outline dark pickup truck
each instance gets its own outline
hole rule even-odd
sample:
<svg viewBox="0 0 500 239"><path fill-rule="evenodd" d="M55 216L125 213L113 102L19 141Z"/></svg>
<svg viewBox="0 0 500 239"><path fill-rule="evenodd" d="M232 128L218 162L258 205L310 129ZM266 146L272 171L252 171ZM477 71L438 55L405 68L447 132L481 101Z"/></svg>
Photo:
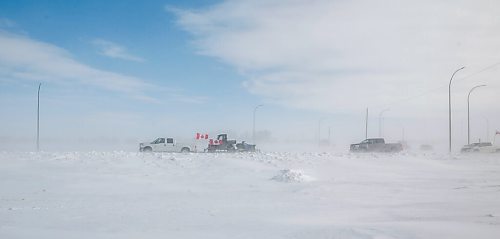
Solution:
<svg viewBox="0 0 500 239"><path fill-rule="evenodd" d="M402 144L398 143L385 143L385 140L382 138L370 138L372 139L367 139L358 144L351 144L350 147L350 152L399 152L403 150L403 148Z"/></svg>

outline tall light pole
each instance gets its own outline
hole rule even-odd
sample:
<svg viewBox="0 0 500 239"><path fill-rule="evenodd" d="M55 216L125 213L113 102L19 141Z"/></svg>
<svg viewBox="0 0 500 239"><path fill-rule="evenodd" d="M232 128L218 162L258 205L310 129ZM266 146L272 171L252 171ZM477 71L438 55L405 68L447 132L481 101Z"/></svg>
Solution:
<svg viewBox="0 0 500 239"><path fill-rule="evenodd" d="M261 104L259 105L258 105L254 108L253 115L253 128L252 135L253 143L256 144L255 128L256 122L256 112L258 108L264 106Z"/></svg>
<svg viewBox="0 0 500 239"><path fill-rule="evenodd" d="M365 139L369 138L368 137L368 118L369 110L370 109L366 108L366 112L365 125Z"/></svg>
<svg viewBox="0 0 500 239"><path fill-rule="evenodd" d="M467 122L468 134L467 144L470 144L470 96L473 90L477 88L487 86L485 85L478 85L471 88L471 89L468 94L467 101Z"/></svg>
<svg viewBox="0 0 500 239"><path fill-rule="evenodd" d="M451 104L451 85L454 75L459 71L465 68L466 67L462 67L458 69L453 73L449 82L449 153L451 153L452 145L452 121Z"/></svg>
<svg viewBox="0 0 500 239"><path fill-rule="evenodd" d="M383 110L379 113L379 137L382 137L382 117L383 113L387 112L388 111L390 110L388 108Z"/></svg>
<svg viewBox="0 0 500 239"><path fill-rule="evenodd" d="M405 140L405 129L403 126L402 131L402 142L406 141Z"/></svg>
<svg viewBox="0 0 500 239"><path fill-rule="evenodd" d="M328 146L332 145L331 144L331 127L329 127L328 130Z"/></svg>
<svg viewBox="0 0 500 239"><path fill-rule="evenodd" d="M318 146L321 146L321 133L320 135L321 129L321 122L327 118L322 118L318 120Z"/></svg>
<svg viewBox="0 0 500 239"><path fill-rule="evenodd" d="M40 93L41 83L39 83L37 99L37 141L36 139L37 153L40 149L39 144L39 117L40 101Z"/></svg>

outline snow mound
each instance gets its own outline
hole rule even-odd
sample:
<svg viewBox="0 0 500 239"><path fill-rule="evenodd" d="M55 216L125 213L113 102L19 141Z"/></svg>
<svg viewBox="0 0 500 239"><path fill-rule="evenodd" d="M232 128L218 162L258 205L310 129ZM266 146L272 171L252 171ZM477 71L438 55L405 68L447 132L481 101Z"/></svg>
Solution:
<svg viewBox="0 0 500 239"><path fill-rule="evenodd" d="M297 182L301 182L312 181L312 177L306 175L301 172L302 171L287 169L283 169L285 170L280 170L279 174L270 179L280 182L284 182L288 183Z"/></svg>

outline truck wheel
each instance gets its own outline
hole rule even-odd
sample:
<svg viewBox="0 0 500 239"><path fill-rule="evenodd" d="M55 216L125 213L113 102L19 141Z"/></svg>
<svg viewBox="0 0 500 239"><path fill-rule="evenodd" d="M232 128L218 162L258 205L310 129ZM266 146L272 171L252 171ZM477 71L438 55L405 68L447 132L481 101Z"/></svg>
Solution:
<svg viewBox="0 0 500 239"><path fill-rule="evenodd" d="M152 148L150 147L145 147L145 149L144 147L142 151L145 152L152 152Z"/></svg>
<svg viewBox="0 0 500 239"><path fill-rule="evenodd" d="M191 150L187 147L183 147L181 150L181 153L189 153L190 151Z"/></svg>

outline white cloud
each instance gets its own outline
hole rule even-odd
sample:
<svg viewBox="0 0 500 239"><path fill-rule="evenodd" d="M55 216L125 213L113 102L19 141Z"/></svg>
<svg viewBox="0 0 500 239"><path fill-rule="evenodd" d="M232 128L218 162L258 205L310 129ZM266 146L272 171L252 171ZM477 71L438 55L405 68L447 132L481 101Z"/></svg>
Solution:
<svg viewBox="0 0 500 239"><path fill-rule="evenodd" d="M99 53L102 55L112 58L114 58L126 60L139 62L143 62L144 60L143 58L136 56L133 55L129 53L128 52L126 48L116 43L100 39L96 39L92 41L92 44L99 48Z"/></svg>
<svg viewBox="0 0 500 239"><path fill-rule="evenodd" d="M159 85L154 85L143 79L136 77L114 72L98 69L79 62L72 57L67 51L54 45L35 40L23 35L14 34L0 29L0 81L7 82L12 82L16 80L30 80L63 84L69 84L74 86L80 84L123 93L135 99L152 103L163 103L158 99L168 96L168 102L174 102L196 104L203 103L209 100L205 97L199 96L190 96L189 93L183 90ZM160 95L152 93L161 93Z"/></svg>
<svg viewBox="0 0 500 239"><path fill-rule="evenodd" d="M489 89L484 89L484 97L476 97L478 101L483 103L483 109L491 109L492 103L500 100L498 92L500 85L498 80L499 66L462 81L460 79L500 60L500 17L498 13L500 2L496 1L368 1L294 0L290 1L236 0L224 2L206 9L194 10L166 9L178 15L178 24L193 35L194 41L201 54L215 57L231 65L248 78L244 85L250 92L264 97L268 100L291 107L313 109L329 112L344 112L361 111L365 107L386 107L401 100L438 87L445 87L435 93L405 101L406 109L399 109L408 113L427 114L435 110L441 111L447 107L447 84L452 72L464 64L468 67L458 75L454 86L454 100L462 102L469 88L479 83L488 83Z"/></svg>
<svg viewBox="0 0 500 239"><path fill-rule="evenodd" d="M27 80L48 81L63 83L71 82L95 86L109 90L117 91L127 93L139 97L143 95L143 91L151 88L151 85L140 79L135 77L128 76L113 72L101 70L91 67L74 60L68 52L56 46L31 39L27 37L6 32L0 30L0 76L4 78L23 79Z"/></svg>

